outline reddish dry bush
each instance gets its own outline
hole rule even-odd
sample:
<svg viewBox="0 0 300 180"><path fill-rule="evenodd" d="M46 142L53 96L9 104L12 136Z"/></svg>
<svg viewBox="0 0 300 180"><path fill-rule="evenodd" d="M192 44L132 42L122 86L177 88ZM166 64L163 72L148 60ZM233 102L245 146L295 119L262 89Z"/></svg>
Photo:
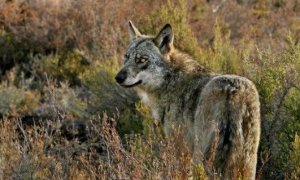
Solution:
<svg viewBox="0 0 300 180"><path fill-rule="evenodd" d="M117 53L119 49L124 47L124 33L121 31L127 31L127 22L132 13L136 14L140 13L139 8L143 8L143 11L148 8L145 2L126 1L125 3L116 3L108 0L98 1L89 0L87 1L75 1L69 0L59 1L55 0L39 1L20 1L22 0L9 1L1 0L0 13L0 26L6 31L13 34L16 42L28 43L29 46L39 46L40 53L52 51L60 51L72 49L76 47L83 50L88 50L101 57L106 58ZM134 4L137 8L127 9L133 7Z"/></svg>
<svg viewBox="0 0 300 180"><path fill-rule="evenodd" d="M263 134L262 140L267 138L269 143L262 142L262 146L272 144L278 139L274 134L280 133L277 129L277 121L280 126L292 118L299 118L298 98L292 99L288 107L282 102L282 108L277 108L277 101L284 93L277 82L282 72L286 73L282 82L294 81L292 71L286 71L287 66L280 59L280 64L267 63L275 60L271 55L258 59L259 53L248 48L249 43L260 49L268 48L275 57L286 45L285 36L288 31L295 35L295 43L299 41L300 31L299 18L300 6L297 0L284 1L280 0L182 0L163 2L156 0L139 1L135 0L114 1L104 0L93 1L51 0L36 1L14 0L0 0L0 79L4 79L1 75L9 74L9 69L14 68L16 77L11 88L3 87L2 107L8 114L31 115L29 119L39 118L54 119L60 118L64 121L71 119L89 119L91 114L101 113L109 108L122 107L127 110L129 101L131 108L135 108L133 98L124 98L120 89L115 86L113 78L117 64L99 67L101 73L89 74L87 69L94 65L93 60L103 61L120 59L128 42L127 23L129 19L133 20L143 33L154 33L166 23L172 23L176 36L175 44L181 49L196 57L205 59L217 65L211 67L215 70L224 64L230 68L223 70L232 73L242 73L255 80L260 91L264 123L269 123L268 119L273 118L275 131L267 129L267 136L272 135L271 139ZM47 127L34 127L31 134L27 129L21 132L23 139L19 139L20 126L12 120L4 120L0 128L2 135L0 143L0 174L17 178L22 177L51 178L58 177L62 179L71 178L85 179L89 177L100 178L108 177L119 178L169 177L176 178L186 178L190 170L189 164L190 154L178 146L182 144L180 137L174 138L135 136L127 144L121 141L114 128L110 123L85 126L84 134L91 133L82 139L78 124L70 126L71 140L65 140L59 128L51 124L56 131L49 134ZM267 177L276 176L275 172L283 177L286 169L277 161L267 167L270 163L262 160L259 172ZM128 119L125 132L132 132L134 123L140 119L131 111L125 111L120 118ZM82 74L93 84L79 83L71 87L66 83L59 84L55 82L84 80ZM284 108L295 111L293 116L284 115L284 120L277 115ZM76 51L84 53L84 58L77 58L73 56ZM47 85L47 77L57 80ZM21 83L29 78L33 83ZM83 66L82 59L86 59L88 63ZM216 23L219 27L219 31L214 31ZM85 85L89 92L81 90ZM289 141L281 141L289 147ZM103 76L108 71L109 78ZM282 158L281 162L286 162L286 158ZM204 49L199 49L198 42ZM24 101L16 101L23 97ZM274 100L275 108L271 107ZM90 97L90 93L96 96Z"/></svg>
<svg viewBox="0 0 300 180"><path fill-rule="evenodd" d="M99 37L98 33L102 25L101 18L97 18L96 11L101 12L101 6L99 6L99 2L91 1L86 2L72 1L60 1L51 0L47 1L29 1L25 2L21 1L13 1L8 3L4 3L1 7L1 24L5 30L14 34L15 40L18 42L25 42L43 47L42 50L53 50L70 48L77 46L84 48Z"/></svg>
<svg viewBox="0 0 300 180"><path fill-rule="evenodd" d="M76 47L81 49L90 51L100 59L114 56L123 51L127 37L127 22L129 19L141 21L141 23L149 19L148 15L165 7L165 3L158 1L143 1L127 0L123 2L114 2L106 0L98 1L73 1L69 0L59 1L55 0L39 1L23 1L19 0L9 1L1 0L0 13L0 27L13 34L16 41L39 47L43 52L67 50ZM300 6L297 0L285 1L276 0L270 1L250 1L246 3L239 3L235 0L219 1L190 0L192 1L179 1L171 2L175 7L182 3L186 4L188 9L187 13L188 21L200 44L204 46L209 45L214 36L212 29L217 19L222 26L224 33L229 33L232 42L237 46L241 40L249 41L254 39L260 47L267 47L280 48L284 45L283 40L288 31L296 33L299 40L299 21L298 19ZM163 18L164 14L155 14L157 19Z"/></svg>
<svg viewBox="0 0 300 180"><path fill-rule="evenodd" d="M183 139L183 135L181 130L175 131L174 136L168 138L164 138L157 132L147 137L137 136L128 136L126 143L122 142L115 128L115 120L104 115L100 123L98 118L91 120L90 123L84 123L85 139L75 136L66 136L66 132L76 134L79 130L78 121L55 121L29 126L23 125L21 121L14 119L5 119L1 120L0 127L2 134L0 144L1 153L0 160L0 174L2 178L7 178L11 177L18 178L37 178L64 179L68 178L75 179L85 178L100 179L139 179L150 178L159 179L168 177L174 179L186 179L192 175L190 162L191 158L191 154L188 150ZM198 174L204 172L197 170Z"/></svg>
<svg viewBox="0 0 300 180"><path fill-rule="evenodd" d="M205 46L212 42L214 35L212 30L216 20L222 25L224 33L229 35L234 45L239 45L243 40L247 42L254 40L258 47L263 48L275 48L275 50L281 50L286 44L284 40L289 31L298 35L295 37L299 40L299 20L297 20L300 12L299 9L300 6L297 0L285 1L276 0L268 1L261 0L259 1L253 1L246 3L239 4L237 0L228 0L224 1L218 0L212 0L207 3L202 0L194 0L189 3L190 21L193 29L201 45Z"/></svg>

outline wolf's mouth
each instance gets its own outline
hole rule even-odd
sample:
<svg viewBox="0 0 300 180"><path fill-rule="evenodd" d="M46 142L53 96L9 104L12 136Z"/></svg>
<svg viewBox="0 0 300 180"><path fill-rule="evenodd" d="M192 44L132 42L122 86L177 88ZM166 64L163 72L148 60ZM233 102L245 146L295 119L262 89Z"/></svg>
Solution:
<svg viewBox="0 0 300 180"><path fill-rule="evenodd" d="M142 80L140 80L135 83L131 85L122 85L122 84L120 85L126 88L128 88L133 87L142 83Z"/></svg>

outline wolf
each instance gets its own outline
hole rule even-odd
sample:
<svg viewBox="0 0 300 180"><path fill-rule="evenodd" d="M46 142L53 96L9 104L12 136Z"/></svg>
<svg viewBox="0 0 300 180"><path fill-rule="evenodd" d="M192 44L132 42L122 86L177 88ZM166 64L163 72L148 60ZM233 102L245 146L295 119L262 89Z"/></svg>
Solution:
<svg viewBox="0 0 300 180"><path fill-rule="evenodd" d="M188 55L177 50L174 46L174 33L170 24L166 24L156 36L143 35L134 25L130 20L129 25L130 42L123 59L123 66L114 78L119 85L128 88L134 87L140 97L142 102L150 108L154 119L162 123L165 134L172 134L172 128L184 125L184 138L193 154L193 163L197 164L202 163L209 178L211 179L235 179L239 178L248 179L255 179L257 159L257 154L260 137L260 105L258 92L253 82L246 78L235 75L222 75L214 73L199 64Z"/></svg>

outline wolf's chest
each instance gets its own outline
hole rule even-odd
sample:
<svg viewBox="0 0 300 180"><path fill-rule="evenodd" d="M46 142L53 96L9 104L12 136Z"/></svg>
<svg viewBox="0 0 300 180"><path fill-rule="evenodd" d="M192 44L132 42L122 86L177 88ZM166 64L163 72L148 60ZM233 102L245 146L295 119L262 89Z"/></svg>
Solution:
<svg viewBox="0 0 300 180"><path fill-rule="evenodd" d="M157 100L150 94L142 90L140 90L139 89L138 94L140 98L142 103L148 107L150 108L152 116L155 120L161 120L161 117L159 111L159 107L157 105Z"/></svg>

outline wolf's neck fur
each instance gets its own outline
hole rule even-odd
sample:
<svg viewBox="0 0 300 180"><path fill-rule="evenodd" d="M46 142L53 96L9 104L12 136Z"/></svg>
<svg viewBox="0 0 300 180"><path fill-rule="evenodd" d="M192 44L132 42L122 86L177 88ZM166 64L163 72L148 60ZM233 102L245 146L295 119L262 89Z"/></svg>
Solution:
<svg viewBox="0 0 300 180"><path fill-rule="evenodd" d="M143 103L147 105L151 108L153 117L158 120L164 122L165 119L172 119L183 116L182 107L180 106L187 106L191 112L189 112L190 117L193 117L193 113L195 106L196 102L198 101L196 97L200 94L202 89L205 85L214 75L214 74L209 71L199 64L189 56L179 51L174 49L166 58L165 56L165 61L170 64L166 67L168 72L165 78L164 82L159 89L152 90L145 88L140 87L138 93L141 98ZM192 118L187 121L193 121Z"/></svg>
<svg viewBox="0 0 300 180"><path fill-rule="evenodd" d="M166 72L164 79L165 79L161 86L157 89L151 89L144 87L140 87L144 91L148 93L160 95L164 93L169 93L167 92L171 89L177 88L182 89L189 85L193 84L194 79L205 79L208 77L214 76L215 74L207 68L206 68L193 59L189 55L182 52L174 48L172 48L171 52L164 56L164 60L167 64L166 69L167 74Z"/></svg>
<svg viewBox="0 0 300 180"><path fill-rule="evenodd" d="M189 56L189 55L179 51L178 49L173 48L170 53L169 53L167 58L171 65L174 69L182 71L186 73L209 73L210 71L206 68L201 65Z"/></svg>

